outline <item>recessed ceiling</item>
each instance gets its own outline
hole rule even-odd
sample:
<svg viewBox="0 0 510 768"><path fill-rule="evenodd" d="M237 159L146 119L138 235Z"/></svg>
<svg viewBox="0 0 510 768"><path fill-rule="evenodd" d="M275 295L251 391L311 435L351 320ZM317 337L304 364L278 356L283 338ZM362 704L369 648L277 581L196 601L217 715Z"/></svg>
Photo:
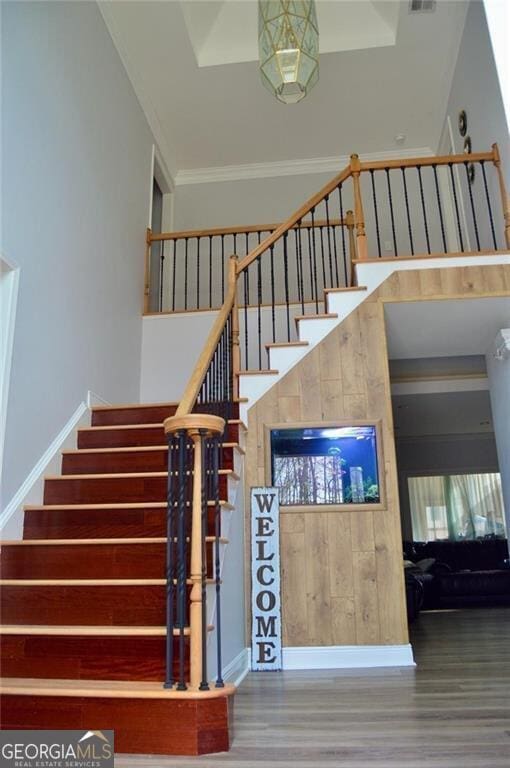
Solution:
<svg viewBox="0 0 510 768"><path fill-rule="evenodd" d="M258 61L258 47L257 30L258 20L256 0L228 0L209 2L202 0L181 0L182 12L191 44L199 67L254 61ZM320 54L392 45L396 42L399 3L394 0L390 2L381 2L350 0L341 3L328 0L318 0L316 4L320 38Z"/></svg>
<svg viewBox="0 0 510 768"><path fill-rule="evenodd" d="M484 355L489 349L500 329L510 327L510 297L485 298L454 300L408 302L385 304L385 312L389 359L413 358L454 357L466 355Z"/></svg>
<svg viewBox="0 0 510 768"><path fill-rule="evenodd" d="M320 80L303 102L292 105L279 104L261 85L257 61L253 59L257 34L254 2L200 3L182 2L127 2L119 0L98 3L156 138L165 163L173 174L180 170L340 156L396 150L395 135L406 134L405 149L437 147L442 128L448 95L468 4L465 0L440 2L432 14L409 14L407 2L357 0L353 2L334 1L322 3L322 50L338 49L320 56ZM226 51L222 56L239 62L200 67L196 61L218 59L220 44ZM250 27L243 14L253 19ZM328 14L336 21L327 23ZM368 24L360 23L363 14Z"/></svg>

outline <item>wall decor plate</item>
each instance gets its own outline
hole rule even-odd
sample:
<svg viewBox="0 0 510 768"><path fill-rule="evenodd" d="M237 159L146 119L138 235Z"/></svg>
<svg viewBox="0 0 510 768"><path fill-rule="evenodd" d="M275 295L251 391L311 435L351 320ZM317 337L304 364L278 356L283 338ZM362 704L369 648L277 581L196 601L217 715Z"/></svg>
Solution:
<svg viewBox="0 0 510 768"><path fill-rule="evenodd" d="M467 115L465 110L461 110L458 117L458 128L461 136L465 137L467 130Z"/></svg>
<svg viewBox="0 0 510 768"><path fill-rule="evenodd" d="M472 152L472 142L470 136L466 136L465 140L464 141L463 150L465 154L471 154Z"/></svg>

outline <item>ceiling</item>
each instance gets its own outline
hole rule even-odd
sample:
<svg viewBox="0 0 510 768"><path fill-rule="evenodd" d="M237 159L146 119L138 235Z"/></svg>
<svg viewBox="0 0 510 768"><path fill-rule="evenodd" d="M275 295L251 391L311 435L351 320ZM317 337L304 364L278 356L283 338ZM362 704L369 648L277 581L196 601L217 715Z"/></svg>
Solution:
<svg viewBox="0 0 510 768"><path fill-rule="evenodd" d="M161 159L173 177L180 170L257 163L268 163L362 153L378 153L396 149L395 135L405 134L404 149L436 147L440 137L453 70L462 33L467 6L465 0L441 0L433 13L410 14L408 1L331 0L318 3L322 50L319 83L303 101L293 105L280 104L261 84L256 59L257 29L255 0L216 2L196 0L152 2L114 0L98 4L158 143Z"/></svg>
<svg viewBox="0 0 510 768"><path fill-rule="evenodd" d="M490 297L473 299L408 302L385 304L385 312L388 346L389 359L451 357L474 355L485 355L500 329L510 327L510 297Z"/></svg>

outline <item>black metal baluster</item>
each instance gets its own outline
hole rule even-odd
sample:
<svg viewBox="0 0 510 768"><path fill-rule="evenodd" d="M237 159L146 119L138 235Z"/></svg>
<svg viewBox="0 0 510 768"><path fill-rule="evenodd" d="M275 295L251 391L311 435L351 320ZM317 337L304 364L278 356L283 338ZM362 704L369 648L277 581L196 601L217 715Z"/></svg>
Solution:
<svg viewBox="0 0 510 768"><path fill-rule="evenodd" d="M257 318L258 340L258 356L259 370L262 370L262 352L261 329L261 314L262 292L261 263L261 256L259 255L256 260L257 264Z"/></svg>
<svg viewBox="0 0 510 768"><path fill-rule="evenodd" d="M405 203L407 220L409 237L411 254L414 255L414 246L410 213L408 195L407 185L405 173L406 167L401 168L404 193Z"/></svg>
<svg viewBox="0 0 510 768"><path fill-rule="evenodd" d="M421 166L417 166L417 170L418 174L420 191L421 202L424 224L425 233L427 246L427 250L430 255L431 251L428 226L425 203L421 170Z"/></svg>
<svg viewBox="0 0 510 768"><path fill-rule="evenodd" d="M323 291L327 287L326 282L325 254L324 245L323 226L319 226L320 243L321 255L322 265L323 287L322 285Z"/></svg>
<svg viewBox="0 0 510 768"><path fill-rule="evenodd" d="M177 572L177 624L179 632L179 675L177 690L186 690L185 673L185 641L186 607L185 609L187 587L186 580L186 515L188 478L187 473L188 469L187 454L187 436L185 430L177 432L179 443L179 457L177 481L179 490L178 503L178 519L177 542L178 557Z"/></svg>
<svg viewBox="0 0 510 768"><path fill-rule="evenodd" d="M380 234L379 219L377 203L375 184L374 174L374 170L370 169L372 192L374 214L376 229L376 235L378 251L378 256L381 257L382 256L380 239Z"/></svg>
<svg viewBox="0 0 510 768"><path fill-rule="evenodd" d="M285 232L283 236L284 264L284 275L285 297L286 309L287 331L287 339L290 343L291 337L290 313L289 296L289 290L288 267L288 250L287 246L288 232Z"/></svg>
<svg viewBox="0 0 510 768"><path fill-rule="evenodd" d="M313 275L315 290L315 298L316 312L318 315L319 309L318 291L317 274L317 256L316 249L315 226L315 209L311 209L312 233L313 257Z"/></svg>
<svg viewBox="0 0 510 768"><path fill-rule="evenodd" d="M302 250L302 241L301 234L302 236L301 219L297 224L297 230L298 254L300 278L301 292L301 311L304 316L305 312L304 307L304 270Z"/></svg>
<svg viewBox="0 0 510 768"><path fill-rule="evenodd" d="M243 273L244 302L244 326L245 366L245 370L249 370L248 361L248 290L249 286L248 281L248 272L246 268Z"/></svg>
<svg viewBox="0 0 510 768"><path fill-rule="evenodd" d="M312 253L312 248L310 232L310 227L306 227L306 231L308 244L308 257L309 269L310 291L310 298L313 302L314 298L314 287L313 276Z"/></svg>
<svg viewBox="0 0 510 768"><path fill-rule="evenodd" d="M345 237L344 214L343 205L342 186L341 184L337 187L339 198L340 217L342 222L341 227L342 246L345 286L349 286L349 281L347 261L347 257ZM337 272L337 284L339 283L338 276Z"/></svg>
<svg viewBox="0 0 510 768"><path fill-rule="evenodd" d="M166 639L166 674L164 688L172 688L175 681L173 667L174 635L174 612L175 590L174 580L175 576L174 549L174 520L176 500L174 490L178 480L175 476L175 454L177 450L175 435L168 435L168 463L167 496L166 557L166 622L167 626Z"/></svg>
<svg viewBox="0 0 510 768"><path fill-rule="evenodd" d="M493 243L495 251L498 249L495 229L494 222L487 181L485 167L485 160L480 162L484 184L485 193L489 216L492 236Z"/></svg>
<svg viewBox="0 0 510 768"><path fill-rule="evenodd" d="M212 474L214 486L213 487L214 492L213 496L215 508L215 571L216 609L216 628L217 650L217 677L215 685L216 688L224 688L224 683L222 677L221 627L221 577L220 551L221 519L221 511L219 493L219 457L220 443L218 437L212 438L213 446L213 470Z"/></svg>
<svg viewBox="0 0 510 768"><path fill-rule="evenodd" d="M175 311L176 287L176 261L177 241L175 238L173 241L173 263L172 267L173 271L172 290L172 311Z"/></svg>
<svg viewBox="0 0 510 768"><path fill-rule="evenodd" d="M196 266L196 309L200 309L200 244L201 238L197 236Z"/></svg>
<svg viewBox="0 0 510 768"><path fill-rule="evenodd" d="M398 255L394 215L393 206L390 175L390 171L387 167L385 170L386 174L388 195L392 233L393 244L394 250L394 256L397 257Z"/></svg>
<svg viewBox="0 0 510 768"><path fill-rule="evenodd" d="M438 181L437 174L437 166L434 164L432 167L433 169L436 194L437 203L440 222L440 226L444 251L442 252L446 253L448 252L446 240L444 222Z"/></svg>
<svg viewBox="0 0 510 768"><path fill-rule="evenodd" d="M184 287L185 297L184 308L186 312L188 304L188 238L185 238L185 277L184 281L185 283Z"/></svg>
<svg viewBox="0 0 510 768"><path fill-rule="evenodd" d="M301 281L299 259L298 255L297 238L297 231L295 225L292 229L294 236L294 250L295 262L296 284L296 302L299 302L301 299Z"/></svg>
<svg viewBox="0 0 510 768"><path fill-rule="evenodd" d="M462 234L462 229L460 219L456 188L453 170L453 163L448 163L452 185L452 189L454 198L454 205L456 213L457 225L459 237L461 252L465 251L464 250L464 246Z"/></svg>
<svg viewBox="0 0 510 768"><path fill-rule="evenodd" d="M209 235L209 308L212 309L212 237L213 236Z"/></svg>
<svg viewBox="0 0 510 768"><path fill-rule="evenodd" d="M469 162L465 160L464 164L470 201L470 205L472 213L474 229L475 233L475 237L477 245L477 250L481 251L478 227L474 202L472 190L472 185L470 181L469 172L469 167L468 169Z"/></svg>
<svg viewBox="0 0 510 768"><path fill-rule="evenodd" d="M206 591L207 575L207 557L206 534L207 512L207 476L209 464L208 463L208 446L209 442L206 437L206 429L199 430L201 445L201 536L202 562L201 585L202 606L202 678L199 686L199 690L204 691L209 689L207 673L207 595Z"/></svg>
<svg viewBox="0 0 510 768"><path fill-rule="evenodd" d="M271 293L272 333L272 340L274 344L276 341L276 336L275 313L275 288L274 265L274 243L270 247L270 271Z"/></svg>
<svg viewBox="0 0 510 768"><path fill-rule="evenodd" d="M330 287L334 287L333 284L333 266L331 244L331 228L329 212L329 195L326 195L325 200L326 217L327 235L328 245L329 263L330 283ZM333 228L333 240L335 234Z"/></svg>
<svg viewBox="0 0 510 768"><path fill-rule="evenodd" d="M249 252L249 234L247 231L245 234L245 254L246 256Z"/></svg>
<svg viewBox="0 0 510 768"><path fill-rule="evenodd" d="M159 311L162 312L163 310L163 295L164 273L164 266L165 256L164 251L165 241L161 240L160 243L160 259L159 282Z"/></svg>

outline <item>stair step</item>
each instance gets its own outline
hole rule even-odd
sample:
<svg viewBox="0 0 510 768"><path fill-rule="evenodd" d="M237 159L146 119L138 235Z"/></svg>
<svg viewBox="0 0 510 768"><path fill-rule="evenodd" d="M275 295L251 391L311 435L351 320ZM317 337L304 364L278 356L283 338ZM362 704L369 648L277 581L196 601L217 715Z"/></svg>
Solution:
<svg viewBox="0 0 510 768"><path fill-rule="evenodd" d="M155 627L158 633L148 634L145 628L126 628L130 632L120 633L120 627L71 627L75 632L69 632L67 627L54 627L56 632L48 632L48 627L43 627L44 632L36 633L32 629L19 626L6 633L2 633L0 649L2 674L7 677L72 678L76 680L123 680L130 681L141 680L164 681L165 675L166 627ZM185 675L189 674L188 650L190 644L186 632L186 652ZM179 640L174 638L174 647L176 652ZM177 653L173 673L177 673ZM137 632L132 629L144 630Z"/></svg>
<svg viewBox="0 0 510 768"><path fill-rule="evenodd" d="M161 423L167 418L174 415L178 407L178 403L168 403L128 404L105 406L95 406L92 410L92 426L148 424ZM232 417L238 418L238 402L231 402L232 413ZM199 404L196 411L201 412L201 407Z"/></svg>
<svg viewBox="0 0 510 768"><path fill-rule="evenodd" d="M78 580L35 580L14 582L6 580L1 584L0 601L3 622L7 624L28 624L150 626L160 626L166 623L165 596L165 579L157 580L105 580L101 582ZM189 595L190 587L186 589Z"/></svg>
<svg viewBox="0 0 510 768"><path fill-rule="evenodd" d="M112 448L142 446L160 446L166 444L166 440L162 423L114 426L95 426L77 429L77 448ZM240 430L246 429L239 419L230 419L225 437L226 442L238 442Z"/></svg>
<svg viewBox="0 0 510 768"><path fill-rule="evenodd" d="M294 318L296 325L303 320L317 320L330 319L334 319L338 318L338 313L319 313L317 314L312 314L298 315Z"/></svg>
<svg viewBox="0 0 510 768"><path fill-rule="evenodd" d="M67 450L62 452L62 475L72 474L154 472L166 471L168 462L168 447L164 445L156 446ZM237 443L223 443L220 465L223 469L233 469L234 463L234 452L244 453Z"/></svg>
<svg viewBox="0 0 510 768"><path fill-rule="evenodd" d="M7 729L60 729L89 730L91 723L99 723L102 730L115 730L115 753L130 754L195 755L229 750L229 718L231 714L229 700L236 691L230 684L219 690L211 683L211 691L203 692L166 690L160 682L95 680L55 679L3 678L0 682L2 698L2 728Z"/></svg>
<svg viewBox="0 0 510 768"><path fill-rule="evenodd" d="M123 504L88 504L64 505L57 504L25 507L24 536L25 540L42 539L140 538L166 537L166 502L162 502ZM209 502L210 513L208 523L210 527L214 524L214 502ZM233 511L233 506L225 501L220 501L222 511Z"/></svg>
<svg viewBox="0 0 510 768"><path fill-rule="evenodd" d="M14 544L1 542L0 565L0 579L134 579L150 579L161 578L165 575L166 561L166 540L163 538L156 540L144 538L130 541L118 540L114 542L103 540L96 543L85 540L75 540L72 544L64 540L53 543L43 540L21 542ZM213 559L213 544L210 537L206 545L208 574L212 577Z"/></svg>
<svg viewBox="0 0 510 768"><path fill-rule="evenodd" d="M44 504L62 504L116 502L135 502L162 501L166 499L168 474L163 471L153 473L130 473L99 475L71 475L46 477L44 487ZM239 480L239 476L231 470L219 470L220 497L227 498L227 479Z"/></svg>

